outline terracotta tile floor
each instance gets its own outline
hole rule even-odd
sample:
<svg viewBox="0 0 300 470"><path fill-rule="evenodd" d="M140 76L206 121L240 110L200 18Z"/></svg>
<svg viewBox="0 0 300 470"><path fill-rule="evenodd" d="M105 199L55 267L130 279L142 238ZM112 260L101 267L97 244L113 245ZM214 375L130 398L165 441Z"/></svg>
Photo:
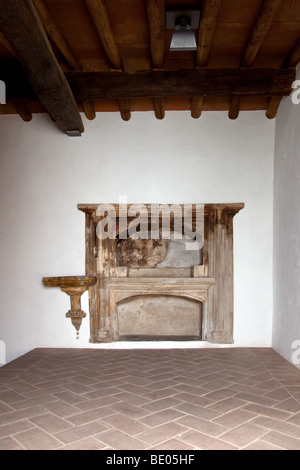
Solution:
<svg viewBox="0 0 300 470"><path fill-rule="evenodd" d="M34 350L0 369L0 450L23 449L44 450L48 449L125 450L209 450L228 449L271 450L275 449L300 450L300 371L271 349L232 348L222 349L205 349L141 350L57 349L40 349Z"/></svg>

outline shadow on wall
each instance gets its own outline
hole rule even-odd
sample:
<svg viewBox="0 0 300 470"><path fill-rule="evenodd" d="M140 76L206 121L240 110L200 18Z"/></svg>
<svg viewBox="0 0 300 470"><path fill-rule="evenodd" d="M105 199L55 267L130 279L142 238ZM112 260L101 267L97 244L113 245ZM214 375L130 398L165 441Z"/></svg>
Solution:
<svg viewBox="0 0 300 470"><path fill-rule="evenodd" d="M5 342L0 340L0 367L6 364L6 347Z"/></svg>

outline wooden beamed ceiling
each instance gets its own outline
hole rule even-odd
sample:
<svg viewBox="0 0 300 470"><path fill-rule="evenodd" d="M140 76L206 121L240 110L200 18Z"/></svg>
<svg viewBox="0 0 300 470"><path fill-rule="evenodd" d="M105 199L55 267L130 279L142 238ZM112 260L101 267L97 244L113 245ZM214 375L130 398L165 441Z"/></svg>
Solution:
<svg viewBox="0 0 300 470"><path fill-rule="evenodd" d="M300 0L167 0L6 0L0 0L0 79L6 84L6 104L0 104L0 114L18 113L24 121L31 121L33 113L48 112L61 131L70 135L80 135L84 130L81 112L90 120L95 119L98 111L119 111L123 120L128 121L134 111L153 111L157 119L163 119L169 110L189 110L193 118L199 118L204 110L227 110L229 119L237 119L241 111L264 110L270 119L275 117L282 98L291 94L297 64L300 60ZM197 51L169 51L172 30L166 27L166 12L170 10L200 10L200 27L196 31Z"/></svg>

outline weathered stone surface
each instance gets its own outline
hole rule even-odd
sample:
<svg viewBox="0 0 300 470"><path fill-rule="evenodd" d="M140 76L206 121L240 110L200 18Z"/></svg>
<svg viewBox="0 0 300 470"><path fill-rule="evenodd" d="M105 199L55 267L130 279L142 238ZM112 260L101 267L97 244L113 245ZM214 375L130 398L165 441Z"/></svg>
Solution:
<svg viewBox="0 0 300 470"><path fill-rule="evenodd" d="M118 247L119 265L128 267L129 268L154 268L159 262L163 261L167 253L168 240L140 240L142 239L134 240L130 238L129 239L123 240L118 243Z"/></svg>
<svg viewBox="0 0 300 470"><path fill-rule="evenodd" d="M201 256L201 252L200 247L198 242L194 240L190 240L184 237L181 239L175 239L173 238L168 241L167 249L167 253L165 259L157 264L155 268L178 268L191 267L199 265L202 263Z"/></svg>
<svg viewBox="0 0 300 470"><path fill-rule="evenodd" d="M125 336L149 336L153 337L168 336L188 336L201 338L201 303L187 299L171 296L155 296L151 295L134 298L127 302L121 303L118 307L118 317L120 337Z"/></svg>
<svg viewBox="0 0 300 470"><path fill-rule="evenodd" d="M141 278L187 278L192 277L192 268L159 268L155 269L140 268L136 269L128 269L128 277Z"/></svg>

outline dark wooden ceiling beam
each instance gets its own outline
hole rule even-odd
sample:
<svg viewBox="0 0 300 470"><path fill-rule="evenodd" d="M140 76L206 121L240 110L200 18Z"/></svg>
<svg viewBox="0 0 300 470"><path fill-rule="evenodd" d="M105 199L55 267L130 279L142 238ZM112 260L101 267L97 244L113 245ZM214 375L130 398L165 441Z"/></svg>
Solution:
<svg viewBox="0 0 300 470"><path fill-rule="evenodd" d="M24 101L16 101L12 103L15 109L24 122L30 122L32 119L32 115L28 108L27 103Z"/></svg>
<svg viewBox="0 0 300 470"><path fill-rule="evenodd" d="M46 32L61 53L64 58L71 69L76 70L80 70L81 66L75 55L72 50L70 45L67 40L61 28L51 13L50 13L43 0L32 0L32 1Z"/></svg>
<svg viewBox="0 0 300 470"><path fill-rule="evenodd" d="M119 109L121 117L124 121L129 121L131 118L131 100L129 99L119 99L118 101L119 105Z"/></svg>
<svg viewBox="0 0 300 470"><path fill-rule="evenodd" d="M206 67L209 59L215 31L217 24L219 12L222 4L222 0L203 0L200 18L200 22L198 32L198 37L196 58L195 65L198 68ZM203 97L192 97L191 116L195 119L199 118L202 115Z"/></svg>
<svg viewBox="0 0 300 470"><path fill-rule="evenodd" d="M131 118L131 100L129 99L121 99L123 100L119 100L119 106L121 117L124 121L129 121Z"/></svg>
<svg viewBox="0 0 300 470"><path fill-rule="evenodd" d="M74 53L62 30L60 26L49 10L45 4L43 0L32 0L35 8L45 29L45 30L62 55L69 67L74 70L81 70L81 65ZM85 115L87 119L91 120L95 119L96 115L94 109L93 103L89 102L83 102L83 108Z"/></svg>
<svg viewBox="0 0 300 470"><path fill-rule="evenodd" d="M222 4L222 0L202 0L202 6L200 22L198 34L198 43L196 59L196 67L204 67L207 65L209 58L213 41L214 34L216 29L219 12Z"/></svg>
<svg viewBox="0 0 300 470"><path fill-rule="evenodd" d="M241 67L245 67L247 68L252 67L268 33L277 15L279 10L283 3L283 0L263 0L261 7L252 30L251 35L246 46L241 62ZM275 117L281 98L278 102L278 97L270 99L268 108L266 114L268 118ZM233 117L237 111L237 107L238 105L236 97L230 104L229 115L233 113Z"/></svg>
<svg viewBox="0 0 300 470"><path fill-rule="evenodd" d="M299 38L285 59L282 67L285 68L295 67L299 64L300 60L300 38Z"/></svg>
<svg viewBox="0 0 300 470"><path fill-rule="evenodd" d="M12 48L5 36L0 31L0 45L1 45L11 54L15 57L15 53Z"/></svg>
<svg viewBox="0 0 300 470"><path fill-rule="evenodd" d="M117 71L123 71L123 65L117 44L115 40L109 16L105 0L85 0L86 5L99 37L101 43L108 59L113 69ZM131 118L130 104L125 99L124 104L120 98L119 103L120 114L123 120L127 121Z"/></svg>
<svg viewBox="0 0 300 470"><path fill-rule="evenodd" d="M277 70L271 69L212 69L171 71L152 71L133 74L109 72L97 73L67 72L65 75L78 102L83 101L91 102L103 99L126 99L130 98L186 96L192 98L193 118L201 115L203 99L206 96L211 97L254 96L288 96L292 91L292 85L297 76L294 68ZM6 82L7 100L33 100L37 99L22 67L15 61L10 61L6 64L2 64L0 71L0 80Z"/></svg>
<svg viewBox="0 0 300 470"><path fill-rule="evenodd" d="M152 66L154 70L162 70L164 66L165 54L165 0L147 0L147 7L150 38L150 43ZM155 115L157 119L163 119L165 116L165 107L164 98L155 98L153 101Z"/></svg>
<svg viewBox="0 0 300 470"><path fill-rule="evenodd" d="M73 132L80 134L85 130L73 95L70 87L60 67L54 54L44 29L31 1L13 0L0 0L0 27L22 64L34 91L53 119L61 130L66 133Z"/></svg>
<svg viewBox="0 0 300 470"><path fill-rule="evenodd" d="M164 65L165 53L165 0L147 0L147 7L148 17L150 36L150 47L151 51L152 65L153 69L163 69Z"/></svg>
<svg viewBox="0 0 300 470"><path fill-rule="evenodd" d="M238 118L240 111L242 96L238 95L235 95L231 97L229 111L228 115L229 119L234 120Z"/></svg>
<svg viewBox="0 0 300 470"><path fill-rule="evenodd" d="M77 99L84 100L115 99L154 97L160 98L174 96L202 97L206 96L215 97L228 97L233 95L250 96L264 96L289 95L292 90L292 84L295 79L295 70L253 69L205 69L197 70L190 69L177 71L152 71L133 74L123 73L91 73L70 72L65 74Z"/></svg>
<svg viewBox="0 0 300 470"><path fill-rule="evenodd" d="M203 97L193 97L192 99L191 110L191 114L192 118L196 119L200 118L201 114L202 114L203 102L204 101Z"/></svg>
<svg viewBox="0 0 300 470"><path fill-rule="evenodd" d="M281 102L282 100L282 96L273 96L275 97L271 97L269 101L266 113L267 118L269 119L273 119L275 118Z"/></svg>
<svg viewBox="0 0 300 470"><path fill-rule="evenodd" d="M300 37L288 54L283 62L282 67L284 69L292 68L293 70L297 66L300 61ZM273 96L275 97L270 97L268 105L266 112L267 119L273 119L276 117L280 104L282 100L282 96Z"/></svg>
<svg viewBox="0 0 300 470"><path fill-rule="evenodd" d="M110 62L113 68L117 70L122 70L123 68L122 62L116 42L113 33L106 4L104 0L85 0L85 2L97 32L102 45L105 51L106 55Z"/></svg>
<svg viewBox="0 0 300 470"><path fill-rule="evenodd" d="M164 98L158 97L160 98L154 98L154 105L155 117L160 120L164 119L165 115L165 102Z"/></svg>
<svg viewBox="0 0 300 470"><path fill-rule="evenodd" d="M90 120L94 120L96 117L96 115L93 102L89 101L82 101L82 104L83 110L87 119Z"/></svg>
<svg viewBox="0 0 300 470"><path fill-rule="evenodd" d="M283 3L283 0L264 0L261 7L257 17L241 61L241 67L250 67L253 65L259 51L269 31L271 26L277 15L279 10Z"/></svg>

